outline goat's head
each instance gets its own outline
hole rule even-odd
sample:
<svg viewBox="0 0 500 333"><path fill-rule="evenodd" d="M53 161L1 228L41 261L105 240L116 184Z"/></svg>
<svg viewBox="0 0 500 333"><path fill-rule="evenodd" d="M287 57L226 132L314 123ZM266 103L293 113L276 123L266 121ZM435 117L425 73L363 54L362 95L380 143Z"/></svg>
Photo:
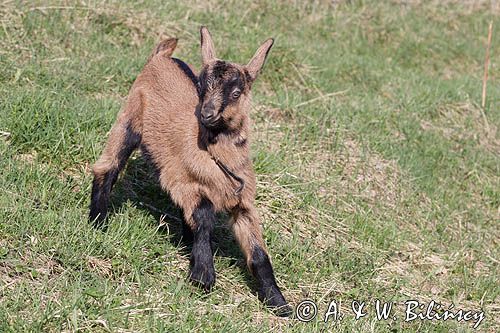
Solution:
<svg viewBox="0 0 500 333"><path fill-rule="evenodd" d="M200 31L201 35L201 48L203 67L199 77L200 89L200 121L207 129L217 129L224 128L235 129L241 125L249 109L251 97L250 89L264 64L267 55L273 44L274 40L270 39L266 40L259 48L247 65L241 65L217 59L211 35L206 27L202 27Z"/></svg>

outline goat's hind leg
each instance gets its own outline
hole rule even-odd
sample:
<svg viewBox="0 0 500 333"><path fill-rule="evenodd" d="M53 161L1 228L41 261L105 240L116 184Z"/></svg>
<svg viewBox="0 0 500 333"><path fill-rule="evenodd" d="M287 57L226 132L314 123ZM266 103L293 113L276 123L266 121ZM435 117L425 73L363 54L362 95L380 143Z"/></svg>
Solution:
<svg viewBox="0 0 500 333"><path fill-rule="evenodd" d="M287 316L291 315L291 309L282 294L276 282L272 266L264 244L260 223L256 212L254 208L248 209L238 209L233 212L232 225L235 236L245 256L247 263L249 269L257 281L258 287L257 291L259 299L272 309L280 316Z"/></svg>
<svg viewBox="0 0 500 333"><path fill-rule="evenodd" d="M141 134L134 131L131 121L127 119L127 113L122 113L114 124L103 152L98 161L94 164L93 169L94 178L92 187L91 202L90 206L89 219L100 226L107 216L110 192L120 172L123 168L132 152L137 148L141 140Z"/></svg>

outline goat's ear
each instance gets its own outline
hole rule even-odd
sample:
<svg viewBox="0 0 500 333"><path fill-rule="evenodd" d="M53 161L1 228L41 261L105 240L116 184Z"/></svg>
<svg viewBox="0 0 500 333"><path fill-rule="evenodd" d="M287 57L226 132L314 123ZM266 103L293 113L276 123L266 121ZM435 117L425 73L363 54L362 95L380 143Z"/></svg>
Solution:
<svg viewBox="0 0 500 333"><path fill-rule="evenodd" d="M274 42L274 39L270 38L263 43L256 52L253 57L246 66L246 68L252 80L255 80L257 77L264 64L268 54Z"/></svg>
<svg viewBox="0 0 500 333"><path fill-rule="evenodd" d="M210 33L206 27L202 26L200 30L201 40L201 49L203 66L207 64L211 61L216 58L214 45Z"/></svg>

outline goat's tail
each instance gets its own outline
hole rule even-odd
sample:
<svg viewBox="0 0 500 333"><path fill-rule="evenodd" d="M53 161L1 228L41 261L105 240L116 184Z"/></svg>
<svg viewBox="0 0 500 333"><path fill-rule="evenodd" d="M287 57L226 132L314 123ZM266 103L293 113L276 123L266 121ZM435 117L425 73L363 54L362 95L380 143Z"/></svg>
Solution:
<svg viewBox="0 0 500 333"><path fill-rule="evenodd" d="M148 62L155 56L160 53L165 56L170 57L171 57L177 45L178 38L169 38L163 40L154 48L149 57L147 61Z"/></svg>

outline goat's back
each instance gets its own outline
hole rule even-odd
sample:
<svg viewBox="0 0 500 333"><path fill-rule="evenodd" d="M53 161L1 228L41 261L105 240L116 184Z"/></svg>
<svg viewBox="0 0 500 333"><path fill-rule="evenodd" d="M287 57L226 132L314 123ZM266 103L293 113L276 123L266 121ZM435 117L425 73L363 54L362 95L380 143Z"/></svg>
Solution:
<svg viewBox="0 0 500 333"><path fill-rule="evenodd" d="M139 96L142 110L142 145L154 158L154 162L160 167L165 167L170 161L172 156L182 156L187 151L191 152L197 148L198 122L195 112L198 101L198 97L196 85L196 77L191 68L182 61L161 55L157 55L146 65L134 84L133 95Z"/></svg>

